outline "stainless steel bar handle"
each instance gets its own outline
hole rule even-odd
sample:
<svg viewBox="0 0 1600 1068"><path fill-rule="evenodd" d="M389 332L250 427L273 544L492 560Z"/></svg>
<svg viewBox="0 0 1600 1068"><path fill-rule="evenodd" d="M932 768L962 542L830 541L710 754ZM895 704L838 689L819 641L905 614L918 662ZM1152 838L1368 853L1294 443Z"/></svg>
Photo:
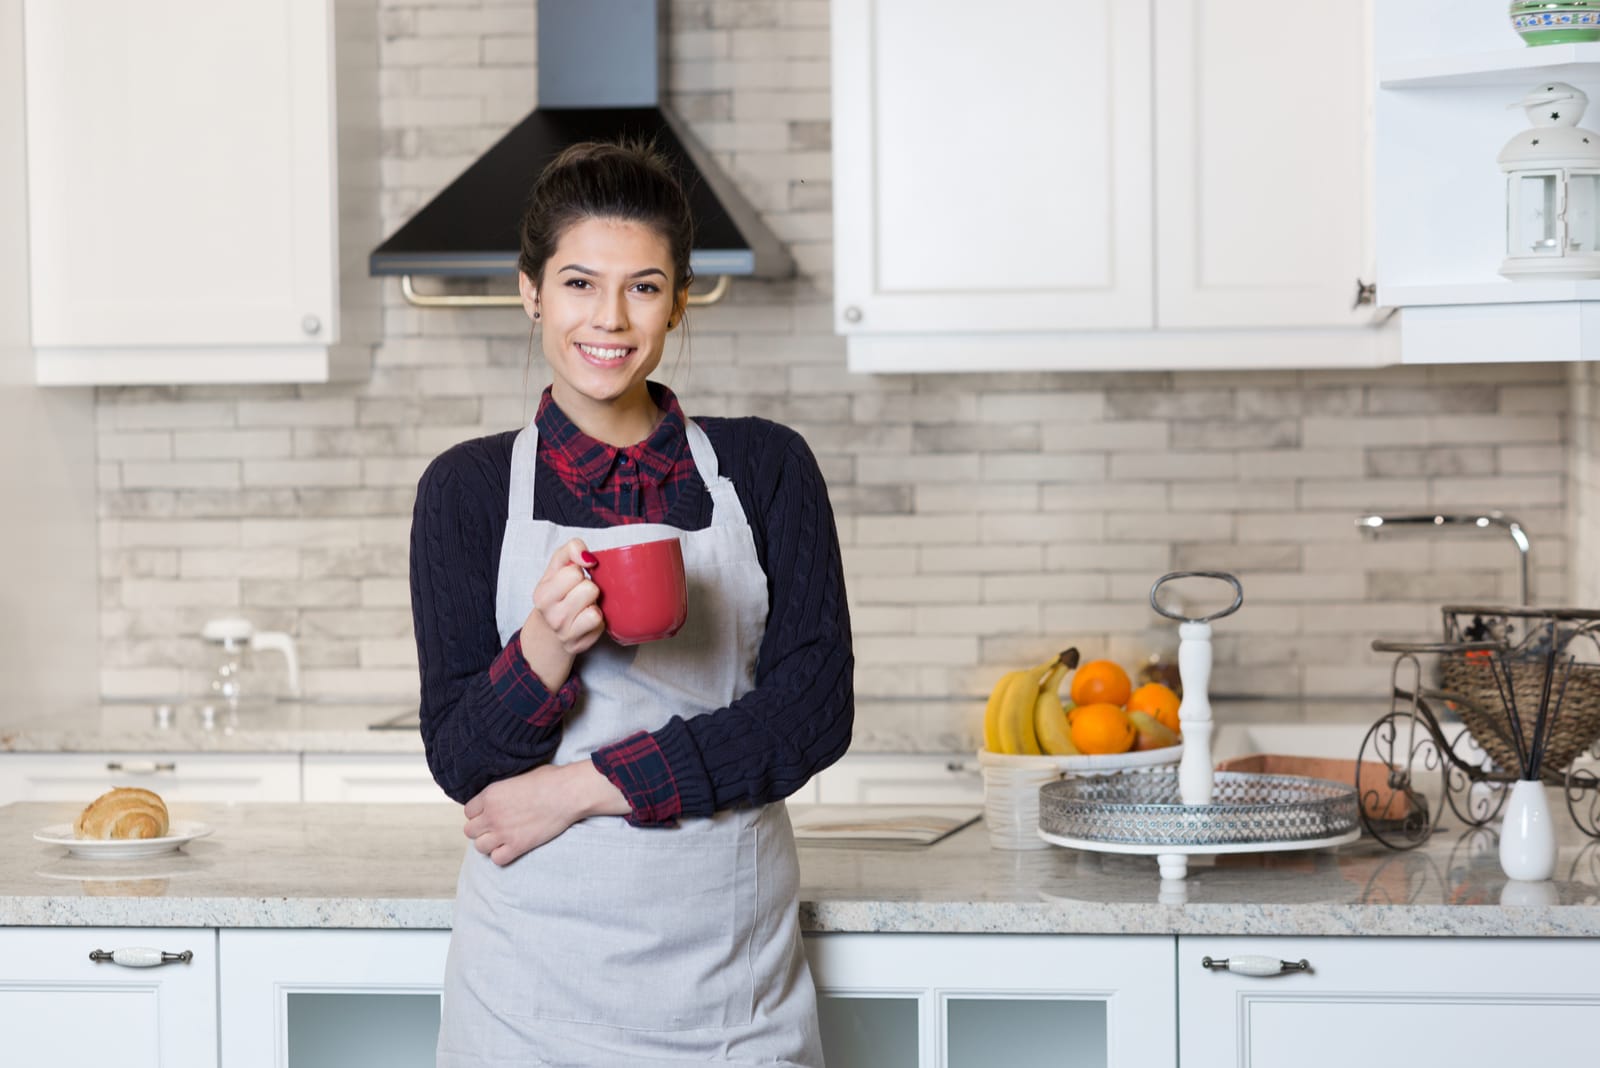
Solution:
<svg viewBox="0 0 1600 1068"><path fill-rule="evenodd" d="M176 768L175 762L133 762L107 761L106 770L110 771L144 775L165 772L175 772Z"/></svg>
<svg viewBox="0 0 1600 1068"><path fill-rule="evenodd" d="M146 947L122 947L109 952L98 949L91 951L88 958L94 962L110 962L120 966L141 968L158 966L170 963L189 963L193 957L192 951L186 950L174 953Z"/></svg>
<svg viewBox="0 0 1600 1068"><path fill-rule="evenodd" d="M1274 957L1255 955L1244 955L1217 960L1207 955L1202 958L1201 966L1208 970L1221 970L1248 976L1268 977L1296 971L1310 972L1311 968L1308 960L1286 961Z"/></svg>

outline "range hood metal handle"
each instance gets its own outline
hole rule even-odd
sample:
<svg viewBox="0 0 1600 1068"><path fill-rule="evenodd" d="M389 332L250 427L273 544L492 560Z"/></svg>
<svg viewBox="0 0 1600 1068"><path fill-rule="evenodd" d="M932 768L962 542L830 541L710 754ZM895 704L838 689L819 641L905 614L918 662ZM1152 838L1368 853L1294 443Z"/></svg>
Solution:
<svg viewBox="0 0 1600 1068"><path fill-rule="evenodd" d="M434 295L417 293L413 283L413 275L400 275L401 292L406 301L414 306L425 308L509 307L521 305L520 294L484 294ZM703 306L717 303L725 297L731 285L731 275L719 275L711 289L701 294L691 293L686 300L690 306Z"/></svg>

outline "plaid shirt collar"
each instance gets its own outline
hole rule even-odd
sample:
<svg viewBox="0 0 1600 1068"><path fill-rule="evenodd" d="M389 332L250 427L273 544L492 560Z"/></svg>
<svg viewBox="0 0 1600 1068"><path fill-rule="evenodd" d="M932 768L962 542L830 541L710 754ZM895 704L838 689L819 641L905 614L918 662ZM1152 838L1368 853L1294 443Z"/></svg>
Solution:
<svg viewBox="0 0 1600 1068"><path fill-rule="evenodd" d="M610 479L620 456L627 455L643 477L658 485L664 482L673 469L687 444L685 418L673 391L657 383L648 381L647 388L664 416L648 437L634 445L619 448L597 440L583 433L554 402L551 389L547 387L542 395L535 419L541 443L547 442L573 480L595 489L604 486Z"/></svg>

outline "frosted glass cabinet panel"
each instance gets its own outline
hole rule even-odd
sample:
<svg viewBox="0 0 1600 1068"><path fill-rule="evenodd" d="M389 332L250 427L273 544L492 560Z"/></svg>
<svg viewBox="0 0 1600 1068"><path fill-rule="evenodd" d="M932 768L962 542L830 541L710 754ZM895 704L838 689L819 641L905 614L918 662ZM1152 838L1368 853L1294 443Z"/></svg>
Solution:
<svg viewBox="0 0 1600 1068"><path fill-rule="evenodd" d="M807 936L807 951L822 1004L821 1021L829 1068L1138 1068L1171 1063L1176 1044L1176 1007L1170 996L1174 981L1171 938L1137 936L906 934L822 934Z"/></svg>

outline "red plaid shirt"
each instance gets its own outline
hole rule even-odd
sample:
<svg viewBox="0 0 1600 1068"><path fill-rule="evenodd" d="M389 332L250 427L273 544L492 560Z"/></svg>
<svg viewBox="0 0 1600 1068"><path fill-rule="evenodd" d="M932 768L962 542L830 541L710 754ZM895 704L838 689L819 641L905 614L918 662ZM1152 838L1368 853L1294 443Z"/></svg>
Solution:
<svg viewBox="0 0 1600 1068"><path fill-rule="evenodd" d="M551 473L606 526L665 520L682 484L696 472L686 438L685 419L674 393L662 385L650 383L651 396L665 415L646 440L620 449L583 434L553 401L551 391L545 389L535 419L539 435L537 461L541 473ZM625 794L633 810L627 821L636 825L670 824L679 816L681 803L672 772L653 736L641 731L592 753L593 764ZM499 700L535 727L557 730L580 693L580 676L575 670L558 690L551 692L530 668L521 653L519 630L490 666L490 682Z"/></svg>

